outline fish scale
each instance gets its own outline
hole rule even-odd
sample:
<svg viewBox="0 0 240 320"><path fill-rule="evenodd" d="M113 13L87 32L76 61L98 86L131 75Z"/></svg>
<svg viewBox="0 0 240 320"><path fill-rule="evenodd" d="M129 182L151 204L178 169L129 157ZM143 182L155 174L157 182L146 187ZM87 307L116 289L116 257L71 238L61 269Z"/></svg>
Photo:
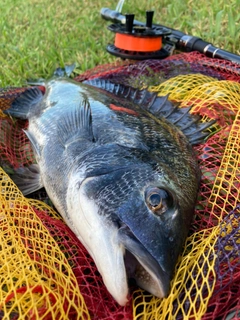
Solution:
<svg viewBox="0 0 240 320"><path fill-rule="evenodd" d="M176 263L186 238L193 214L199 185L200 173L192 145L201 142L207 135L206 129L213 123L201 124L196 117L189 114L190 108L180 109L169 101L167 96L160 97L145 90L140 90L102 80L95 80L83 84L62 77L45 82L45 95L37 88L31 88L15 99L10 109L4 112L14 117L30 120L26 133L32 144L36 159L37 165L16 170L12 178L25 195L44 187L56 208L93 258L108 290L120 305L126 304L128 295L128 278L134 278L139 286L156 296L162 298L168 294Z"/></svg>

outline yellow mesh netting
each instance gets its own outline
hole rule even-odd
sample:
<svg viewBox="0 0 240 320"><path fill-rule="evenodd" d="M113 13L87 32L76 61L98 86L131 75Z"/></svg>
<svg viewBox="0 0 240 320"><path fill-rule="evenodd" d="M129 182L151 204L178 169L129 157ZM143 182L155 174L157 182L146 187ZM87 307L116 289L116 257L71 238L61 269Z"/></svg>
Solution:
<svg viewBox="0 0 240 320"><path fill-rule="evenodd" d="M237 113L233 124L230 130L228 140L225 148L220 167L217 173L216 177L209 200L208 205L213 215L220 220L231 210L235 208L240 201L240 102L239 104L239 109ZM221 212L216 216L215 212Z"/></svg>
<svg viewBox="0 0 240 320"><path fill-rule="evenodd" d="M14 316L19 315L18 319L70 319L73 311L76 316L75 319L89 319L88 312L81 294L74 275L63 253L48 231L37 216L29 201L23 197L21 193L0 167L0 199L1 203L0 224L0 281L1 285L0 294L0 318L8 320L14 318ZM46 205L31 201L37 207L43 209Z"/></svg>
<svg viewBox="0 0 240 320"><path fill-rule="evenodd" d="M177 319L180 315L180 319L201 319L202 316L206 311L209 300L213 291L216 278L214 268L215 259L214 254L214 246L216 242L216 236L220 230L216 226L215 228L193 234L192 236L187 239L183 254L176 268L176 272L174 280L172 282L171 292L167 298L161 300L154 297L149 303L149 296L142 295L140 301L139 296L135 299L134 304L135 318L140 320L147 319L155 320L158 319ZM142 312L138 314L139 304L141 307L144 303L144 307ZM202 270L208 260L206 270ZM188 304L188 307L185 311L185 305ZM211 282L208 280L212 278ZM187 282L188 287L185 286Z"/></svg>
<svg viewBox="0 0 240 320"><path fill-rule="evenodd" d="M186 75L180 75L169 79L160 84L161 85L151 86L149 89L150 91L159 92L159 94L164 95L169 94L169 98L173 100L179 101L185 99L185 98L189 93L189 91L192 91L194 87L195 88L215 80L213 77L206 76L201 74L190 74Z"/></svg>
<svg viewBox="0 0 240 320"><path fill-rule="evenodd" d="M214 269L216 257L215 249L214 248L220 232L220 223L224 217L229 213L229 205L233 210L240 201L240 107L231 129L219 169L216 176L208 204L208 208L211 213L220 222L216 227L197 232L188 238L182 255L176 268L176 272L175 277L172 282L172 287L169 295L166 299L160 300L153 297L149 303L149 296L142 295L140 301L138 296L134 302L134 306L135 318L140 320L183 319L201 320L207 309L208 303L213 291L216 280L216 274ZM223 236L231 233L235 225L232 225ZM142 312L138 314L139 305L144 305ZM218 215L214 214L218 211ZM228 250L232 250L231 246Z"/></svg>
<svg viewBox="0 0 240 320"><path fill-rule="evenodd" d="M199 112L203 117L203 122L212 117L218 120L215 126L210 140L197 149L203 176L203 180L196 209L196 214L191 233L186 242L183 253L179 259L169 296L161 300L151 296L139 289L133 293L133 318L138 320L187 319L203 319L216 286L218 278L216 266L219 258L216 251L219 245L219 237L225 238L232 233L237 224L237 219L230 226L224 219L240 202L240 84L232 81L216 80L215 78L199 74L179 75L179 76L169 79L157 86L151 87L151 90L158 91L160 95L169 94L170 99L180 102L182 106L193 104L192 112ZM19 319L89 319L89 314L80 292L79 287L70 265L61 249L61 243L55 240L36 214L36 210L43 211L59 219L52 209L41 202L25 199L5 173L1 170L1 201L0 228L1 236L0 275L1 279L0 302L0 319L12 319L16 313L20 315ZM132 317L96 317L90 316L95 319L131 319ZM221 250L231 251L233 247L226 245Z"/></svg>

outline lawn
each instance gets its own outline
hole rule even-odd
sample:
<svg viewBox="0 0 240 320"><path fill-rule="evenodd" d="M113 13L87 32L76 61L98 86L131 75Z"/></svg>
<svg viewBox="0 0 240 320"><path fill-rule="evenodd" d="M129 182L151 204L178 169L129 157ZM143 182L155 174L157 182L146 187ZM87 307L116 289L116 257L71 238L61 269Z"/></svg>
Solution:
<svg viewBox="0 0 240 320"><path fill-rule="evenodd" d="M102 7L116 8L117 1L109 0L84 0L54 0L50 2L46 0L1 0L0 7L1 16L0 23L0 87L11 85L17 86L25 84L25 79L44 77L50 77L56 67L75 62L77 63L79 73L100 64L112 61L116 59L105 51L105 46L113 41L114 35L106 28L108 23L101 19L99 12ZM202 38L207 41L211 42L216 46L240 55L240 0L211 0L207 2L203 0L186 0L176 1L164 0L160 1L152 0L138 0L137 2L128 0L123 8L123 12L133 12L138 20L144 21L144 10L155 9L154 22L162 24Z"/></svg>

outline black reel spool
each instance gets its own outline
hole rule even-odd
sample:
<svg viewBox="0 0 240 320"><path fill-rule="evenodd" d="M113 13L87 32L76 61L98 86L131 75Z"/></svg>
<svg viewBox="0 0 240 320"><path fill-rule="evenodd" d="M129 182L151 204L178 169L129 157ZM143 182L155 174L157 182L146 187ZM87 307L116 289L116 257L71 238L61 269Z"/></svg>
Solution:
<svg viewBox="0 0 240 320"><path fill-rule="evenodd" d="M169 52L162 47L162 42L163 36L171 34L165 28L156 26L152 27L152 23L154 11L146 11L146 26L142 25L134 25L134 14L126 14L126 23L124 24L119 23L110 25L108 29L116 34L115 37L115 44L109 44L106 49L111 54L124 59L142 60L147 59L161 59L165 58L169 56Z"/></svg>

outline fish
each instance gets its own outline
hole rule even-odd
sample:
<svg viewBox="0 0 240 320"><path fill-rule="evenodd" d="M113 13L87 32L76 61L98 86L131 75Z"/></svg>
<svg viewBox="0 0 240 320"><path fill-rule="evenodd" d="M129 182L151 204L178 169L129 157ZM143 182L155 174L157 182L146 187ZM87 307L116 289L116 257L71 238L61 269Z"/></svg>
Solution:
<svg viewBox="0 0 240 320"><path fill-rule="evenodd" d="M11 107L4 112L9 116L28 120L29 124L25 132L31 143L37 163L16 170L12 178L22 192L27 195L43 187L57 210L87 250L93 259L107 289L118 304L124 306L129 300L129 279L134 279L136 285L157 297L162 298L168 295L176 264L186 239L193 216L201 175L193 145L200 143L206 138L213 121L202 123L200 118L189 113L191 107L181 108L169 100L168 96L160 96L145 89L140 90L124 85L101 79L89 80L81 83L62 76L53 78L44 82L44 90L37 86L30 87L12 102Z"/></svg>

